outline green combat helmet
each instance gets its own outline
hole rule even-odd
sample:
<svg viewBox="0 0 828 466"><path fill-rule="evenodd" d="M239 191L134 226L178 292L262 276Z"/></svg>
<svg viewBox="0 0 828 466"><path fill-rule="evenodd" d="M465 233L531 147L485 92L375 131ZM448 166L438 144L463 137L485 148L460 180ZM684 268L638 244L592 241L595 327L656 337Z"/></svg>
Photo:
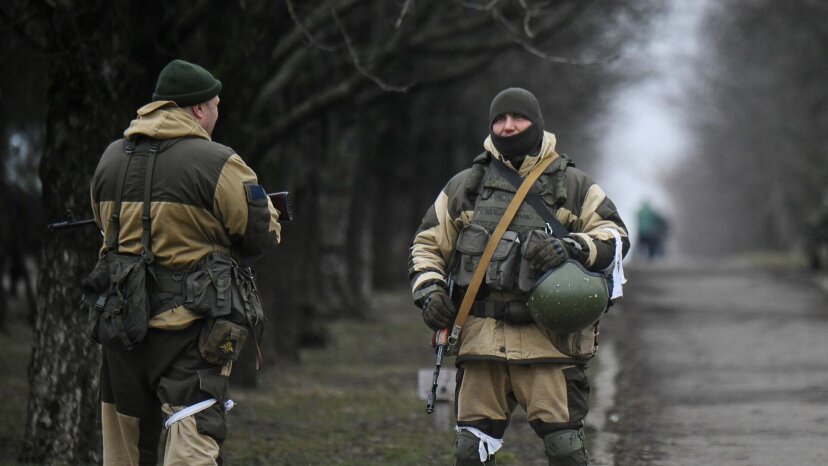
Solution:
<svg viewBox="0 0 828 466"><path fill-rule="evenodd" d="M538 281L528 300L528 308L535 323L548 330L558 333L574 333L595 323L605 311L608 304L609 292L606 277L602 273L589 272L578 262L570 259L543 275Z"/></svg>

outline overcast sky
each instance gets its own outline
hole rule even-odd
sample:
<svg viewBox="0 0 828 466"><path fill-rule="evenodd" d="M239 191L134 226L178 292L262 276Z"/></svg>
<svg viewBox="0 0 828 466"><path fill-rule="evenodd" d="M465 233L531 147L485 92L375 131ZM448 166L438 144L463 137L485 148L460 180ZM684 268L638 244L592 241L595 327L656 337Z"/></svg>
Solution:
<svg viewBox="0 0 828 466"><path fill-rule="evenodd" d="M635 213L639 205L646 199L658 208L669 211L671 204L668 187L663 184L664 175L681 157L686 156L690 135L684 124L681 106L676 103L681 96L691 68L692 57L699 53L698 24L709 0L672 2L670 10L655 24L647 40L626 50L623 59L636 66L651 70L648 78L634 83L618 92L606 116L598 124L606 130L602 150L602 165L597 174L597 180L616 204L631 233L635 235Z"/></svg>

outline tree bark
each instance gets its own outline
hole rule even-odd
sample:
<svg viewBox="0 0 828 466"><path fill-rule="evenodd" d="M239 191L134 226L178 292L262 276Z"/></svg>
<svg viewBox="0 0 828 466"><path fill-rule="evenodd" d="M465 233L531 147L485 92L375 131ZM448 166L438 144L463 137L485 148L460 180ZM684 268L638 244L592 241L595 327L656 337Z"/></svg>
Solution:
<svg viewBox="0 0 828 466"><path fill-rule="evenodd" d="M45 143L40 169L45 212L49 219L61 218L68 207L79 217L90 217L89 180L105 144L123 130L124 103L120 101L125 89L137 80L130 73L122 48L128 33L122 26L125 15L125 2L90 2L75 8L71 1L57 5L36 4L38 28L51 51ZM39 294L35 319L33 348L28 377L30 390L25 435L20 457L21 461L42 464L78 464L97 463L101 460L99 433L95 422L98 403L99 350L86 337L88 318L80 303L80 279L92 269L101 240L98 231L81 229L45 235L41 252L38 285Z"/></svg>

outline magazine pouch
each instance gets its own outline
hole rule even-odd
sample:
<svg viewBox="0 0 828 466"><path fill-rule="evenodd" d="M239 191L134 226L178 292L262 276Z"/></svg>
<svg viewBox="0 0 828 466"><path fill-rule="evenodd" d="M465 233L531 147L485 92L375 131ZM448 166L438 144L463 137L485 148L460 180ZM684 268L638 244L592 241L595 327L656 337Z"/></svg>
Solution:
<svg viewBox="0 0 828 466"><path fill-rule="evenodd" d="M518 233L515 231L508 230L503 235L496 247L486 271L485 284L491 289L496 290L511 291L514 289L518 266L521 257L520 250L520 242Z"/></svg>
<svg viewBox="0 0 828 466"><path fill-rule="evenodd" d="M228 255L218 252L211 252L200 260L186 278L184 306L196 313L216 319L224 318L236 323L255 326L264 320L263 309L252 269L240 266Z"/></svg>
<svg viewBox="0 0 828 466"><path fill-rule="evenodd" d="M84 301L89 312L90 320L88 335L93 341L111 349L131 349L140 344L147 332L149 303L147 288L147 266L144 257L110 252L100 258L94 269L82 282Z"/></svg>
<svg viewBox="0 0 828 466"><path fill-rule="evenodd" d="M469 224L459 233L456 245L456 250L459 256L457 264L457 269L454 274L455 284L461 287L467 287L470 283L473 275L479 263L489 239L489 233L484 227L474 224Z"/></svg>

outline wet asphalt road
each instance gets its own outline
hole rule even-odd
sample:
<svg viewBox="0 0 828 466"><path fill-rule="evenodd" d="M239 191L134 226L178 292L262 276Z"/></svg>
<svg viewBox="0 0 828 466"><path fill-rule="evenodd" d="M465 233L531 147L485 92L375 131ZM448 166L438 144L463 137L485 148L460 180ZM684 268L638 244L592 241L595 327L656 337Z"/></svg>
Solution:
<svg viewBox="0 0 828 466"><path fill-rule="evenodd" d="M623 303L613 308L602 322L602 333L618 362L614 399L602 423L604 439L611 443L600 464L631 465L828 465L828 281L803 270L778 270L694 264L629 267Z"/></svg>

